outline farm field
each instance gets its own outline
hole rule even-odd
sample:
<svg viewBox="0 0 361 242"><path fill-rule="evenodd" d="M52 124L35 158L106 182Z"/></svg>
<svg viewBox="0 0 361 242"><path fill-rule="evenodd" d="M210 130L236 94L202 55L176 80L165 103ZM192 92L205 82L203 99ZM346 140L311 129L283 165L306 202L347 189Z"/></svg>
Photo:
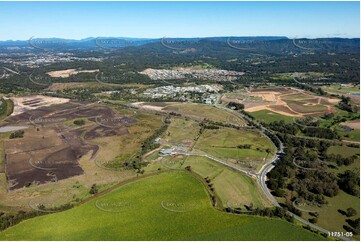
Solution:
<svg viewBox="0 0 361 242"><path fill-rule="evenodd" d="M210 200L202 183L185 172L164 173L142 179L119 188L103 196L91 200L84 204L69 210L27 220L0 233L0 240L145 240L322 240L319 236L282 220L243 215L227 214L216 210L210 205ZM74 218L78 219L74 227Z"/></svg>
<svg viewBox="0 0 361 242"><path fill-rule="evenodd" d="M213 130L205 130L197 142L194 148L194 151L201 151L213 156L254 171L258 171L261 166L263 165L266 160L271 159L274 153L274 147L273 143L259 132L254 130L246 129L242 129L238 130L230 128L221 128ZM239 147L237 146L250 146L248 147Z"/></svg>

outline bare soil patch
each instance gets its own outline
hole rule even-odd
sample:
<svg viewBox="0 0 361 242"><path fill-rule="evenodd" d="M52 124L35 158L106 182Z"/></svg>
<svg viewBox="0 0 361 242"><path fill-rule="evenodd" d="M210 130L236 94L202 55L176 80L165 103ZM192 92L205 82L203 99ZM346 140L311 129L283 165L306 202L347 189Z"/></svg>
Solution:
<svg viewBox="0 0 361 242"><path fill-rule="evenodd" d="M65 103L69 102L69 99L61 98L51 97L40 95L36 95L32 96L18 97L13 97L9 98L14 102L14 110L12 114L10 115L17 115L30 110L36 109L42 107L47 107L52 105Z"/></svg>
<svg viewBox="0 0 361 242"><path fill-rule="evenodd" d="M339 99L332 99L324 97L320 97L295 88L286 88L279 87L275 88L260 88L249 91L249 95L261 97L265 101L270 103L264 104L257 105L257 104L245 106L245 110L249 112L253 112L263 110L270 110L280 114L295 117L307 116L312 115L316 115L328 112L334 112L335 110L333 106L334 104L338 103Z"/></svg>
<svg viewBox="0 0 361 242"><path fill-rule="evenodd" d="M360 120L358 119L356 120L354 120L341 123L341 125L344 125L349 127L353 129L360 129Z"/></svg>
<svg viewBox="0 0 361 242"><path fill-rule="evenodd" d="M30 128L26 129L24 137L10 140L5 140L5 169L8 182L8 189L13 190L29 186L49 183L54 182L83 174L83 170L77 161L86 155L91 154L90 159L94 159L100 147L91 141L99 138L125 135L129 133L128 127L136 122L135 119L124 116L118 117L115 111L108 107L94 104L88 104L71 102L67 102L57 105L45 106L35 109L28 110L17 115L9 117L5 122L31 125ZM88 120L87 124L82 126L68 125L75 119L80 118ZM25 101L28 105L42 100L38 98Z"/></svg>
<svg viewBox="0 0 361 242"><path fill-rule="evenodd" d="M100 71L98 70L100 69L90 70L82 70L70 69L66 69L68 70L63 70L47 72L46 74L47 74L51 77L56 78L60 77L61 78L66 78L72 76L70 75L75 75L79 73L92 73Z"/></svg>

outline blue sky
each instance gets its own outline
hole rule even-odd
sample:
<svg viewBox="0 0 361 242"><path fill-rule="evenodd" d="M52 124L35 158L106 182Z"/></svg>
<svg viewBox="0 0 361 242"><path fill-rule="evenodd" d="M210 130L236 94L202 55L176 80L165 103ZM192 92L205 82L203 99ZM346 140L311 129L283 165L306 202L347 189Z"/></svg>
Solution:
<svg viewBox="0 0 361 242"><path fill-rule="evenodd" d="M269 36L306 37L310 38L321 37L360 37L360 9L359 2L0 2L0 40L28 40L31 36L40 37L54 37L78 39L89 37L105 36L122 37L139 37L160 38L165 36L170 37L238 36Z"/></svg>

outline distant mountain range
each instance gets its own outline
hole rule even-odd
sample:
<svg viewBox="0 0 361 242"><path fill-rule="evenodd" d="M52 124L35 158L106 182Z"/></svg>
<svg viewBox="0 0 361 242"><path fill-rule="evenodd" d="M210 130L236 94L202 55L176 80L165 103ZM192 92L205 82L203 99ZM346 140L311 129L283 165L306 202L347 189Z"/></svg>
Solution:
<svg viewBox="0 0 361 242"><path fill-rule="evenodd" d="M32 37L27 40L14 40L0 41L0 48L5 49L19 49L58 50L97 50L102 49L107 50L128 47L134 47L148 45L155 48L160 44L169 49L179 50L183 50L212 45L218 46L219 44L226 45L235 49L252 51L252 49L262 49L267 50L276 48L281 50L285 48L289 50L290 46L300 49L307 50L315 50L319 49L340 51L345 50L359 51L360 38L339 38L293 39L283 36L258 36L254 37L250 36L225 36L223 37L187 38L140 38L118 37L91 37L79 40L56 38L40 38Z"/></svg>

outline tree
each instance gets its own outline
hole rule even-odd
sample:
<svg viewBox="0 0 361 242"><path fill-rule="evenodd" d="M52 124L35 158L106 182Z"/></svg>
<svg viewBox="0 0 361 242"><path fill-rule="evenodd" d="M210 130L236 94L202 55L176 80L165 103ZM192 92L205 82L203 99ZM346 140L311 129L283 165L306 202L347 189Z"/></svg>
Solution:
<svg viewBox="0 0 361 242"><path fill-rule="evenodd" d="M76 125L80 126L85 124L85 121L82 119L77 119L79 120L74 120L73 124L74 123Z"/></svg>
<svg viewBox="0 0 361 242"><path fill-rule="evenodd" d="M346 211L346 216L349 217L355 216L357 213L355 209L351 208L347 208Z"/></svg>
<svg viewBox="0 0 361 242"><path fill-rule="evenodd" d="M317 223L318 219L316 217L314 218L310 218L309 221L310 222L314 224Z"/></svg>
<svg viewBox="0 0 361 242"><path fill-rule="evenodd" d="M96 184L93 184L90 190L90 194L97 194L98 193L98 189Z"/></svg>

